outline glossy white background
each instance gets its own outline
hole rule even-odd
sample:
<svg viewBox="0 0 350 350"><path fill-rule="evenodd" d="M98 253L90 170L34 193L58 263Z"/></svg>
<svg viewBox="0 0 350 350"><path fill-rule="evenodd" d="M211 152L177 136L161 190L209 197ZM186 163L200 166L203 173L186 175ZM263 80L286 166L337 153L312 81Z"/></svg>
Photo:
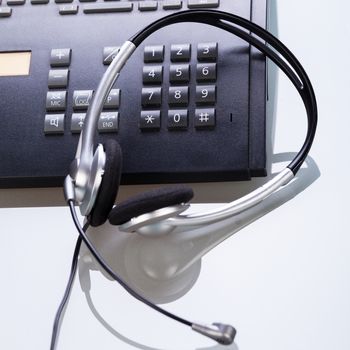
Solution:
<svg viewBox="0 0 350 350"><path fill-rule="evenodd" d="M350 26L348 20L350 5L346 1L272 1L271 30L290 47L305 67L314 85L319 105L319 128L307 167L293 185L240 218L240 222L228 222L208 228L212 235L194 232L152 241L123 235L112 235L108 224L97 232L91 232L105 253L116 252L107 258L139 288L141 284L154 297L164 301L185 293L181 298L165 304L166 308L186 317L205 322L221 321L234 324L238 331L235 344L227 349L258 350L346 350L350 349L350 282L349 175L350 123L348 103L350 94L350 76L348 68ZM59 189L38 189L34 190L0 190L1 253L0 324L0 349L48 349L53 317L66 281L76 236L66 207L48 207L63 201ZM91 296L97 311L110 326L104 327L89 308L84 295L87 273L82 271L89 260L87 255L80 265L82 278L76 280L62 328L58 349L70 350L77 349L221 349L212 342L148 309L99 272L91 271ZM272 68L269 75L270 93L269 112L270 128L274 135L272 161L287 161L300 146L305 130L305 118L302 105L289 82ZM194 186L198 202L226 201L248 191L262 182L257 180L250 183L202 184ZM200 257L209 247L251 221L253 222L209 252L200 261ZM121 189L123 198L144 188L138 186ZM184 274L175 275L182 266ZM154 278L147 279L145 271Z"/></svg>

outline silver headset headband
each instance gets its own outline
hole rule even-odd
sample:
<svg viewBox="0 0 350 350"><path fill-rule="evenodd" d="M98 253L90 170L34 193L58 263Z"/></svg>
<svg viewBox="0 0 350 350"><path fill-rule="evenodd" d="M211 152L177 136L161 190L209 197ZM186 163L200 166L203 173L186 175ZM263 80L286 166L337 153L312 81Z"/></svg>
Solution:
<svg viewBox="0 0 350 350"><path fill-rule="evenodd" d="M315 95L310 81L302 66L285 45L267 31L242 17L218 11L208 10L194 10L176 13L163 18L155 22L124 43L119 52L101 79L87 114L83 132L81 134L75 160L72 167L70 180L74 181L74 200L80 205L84 200L94 159L93 149L98 119L103 107L104 102L118 77L121 70L131 55L142 42L155 31L171 24L185 22L193 22L209 24L230 32L241 38L257 48L272 60L288 77L297 89L304 103L308 118L308 129L305 141L300 151L288 166L272 179L264 185L250 193L218 209L191 215L183 214L168 218L161 215L163 227L188 226L207 224L233 216L254 206L291 181L307 156L312 144L316 130L317 122L317 107ZM132 231L148 222L154 224L154 218L148 216L146 220L142 217L136 218L121 226L121 230ZM72 189L65 182L66 197L73 196ZM247 29L250 33L239 28Z"/></svg>

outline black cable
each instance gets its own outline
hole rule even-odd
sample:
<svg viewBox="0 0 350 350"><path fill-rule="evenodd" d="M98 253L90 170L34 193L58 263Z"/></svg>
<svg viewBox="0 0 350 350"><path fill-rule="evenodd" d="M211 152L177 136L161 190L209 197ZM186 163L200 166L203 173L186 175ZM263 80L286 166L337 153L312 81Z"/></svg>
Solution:
<svg viewBox="0 0 350 350"><path fill-rule="evenodd" d="M80 235L77 240L72 260L71 268L69 278L65 290L64 295L58 308L55 317L52 332L50 350L55 350L60 325L63 313L67 304L71 291L75 277L77 269L78 263L78 258L82 240ZM83 230L86 231L89 225L88 224L84 226Z"/></svg>
<svg viewBox="0 0 350 350"><path fill-rule="evenodd" d="M82 228L78 219L73 200L68 200L68 203L73 220L76 227L78 231L80 236L91 253L107 273L116 281L129 293L134 297L151 308L172 319L190 327L192 327L193 323L170 312L158 306L142 296L130 287L121 277L116 274L104 259L95 248L91 242L89 238L85 232Z"/></svg>

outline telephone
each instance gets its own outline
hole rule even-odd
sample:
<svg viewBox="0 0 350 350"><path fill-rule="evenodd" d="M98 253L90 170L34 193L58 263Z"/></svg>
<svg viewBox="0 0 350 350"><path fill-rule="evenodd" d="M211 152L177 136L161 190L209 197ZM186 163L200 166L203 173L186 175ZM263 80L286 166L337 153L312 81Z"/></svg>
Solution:
<svg viewBox="0 0 350 350"><path fill-rule="evenodd" d="M123 165L122 184L248 180L253 177L266 175L265 142L266 70L265 57L244 41L216 28L194 23L172 25L153 34L135 53L108 97L98 123L99 142L115 136L123 150ZM0 188L61 186L74 153L83 126L86 112L99 80L117 53L120 45L132 34L159 18L174 12L195 8L211 8L237 14L262 26L266 25L266 1L224 0L103 1L98 0L4 0L0 8L0 127L2 134L0 141Z"/></svg>

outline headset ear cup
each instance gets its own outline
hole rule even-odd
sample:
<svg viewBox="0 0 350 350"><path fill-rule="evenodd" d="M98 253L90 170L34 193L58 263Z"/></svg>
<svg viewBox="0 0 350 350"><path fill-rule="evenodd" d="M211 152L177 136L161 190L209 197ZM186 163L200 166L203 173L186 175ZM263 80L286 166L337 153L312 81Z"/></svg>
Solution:
<svg viewBox="0 0 350 350"><path fill-rule="evenodd" d="M103 146L106 155L106 159L104 173L95 203L88 217L89 224L95 227L104 224L107 219L109 214L113 207L117 195L120 182L122 166L122 152L120 146L116 140L110 139L105 142Z"/></svg>
<svg viewBox="0 0 350 350"><path fill-rule="evenodd" d="M128 221L133 218L149 212L151 212L165 207L177 205L189 202L193 197L193 191L190 187L182 185L176 185L174 186L166 187L152 190L136 195L115 206L112 210L109 216L109 222L113 225L120 225Z"/></svg>

